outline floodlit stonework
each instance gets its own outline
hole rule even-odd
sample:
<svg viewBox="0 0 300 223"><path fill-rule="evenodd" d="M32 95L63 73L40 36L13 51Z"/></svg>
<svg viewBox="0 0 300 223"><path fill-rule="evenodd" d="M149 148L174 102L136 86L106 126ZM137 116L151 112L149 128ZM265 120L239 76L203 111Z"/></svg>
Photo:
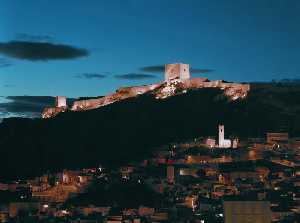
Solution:
<svg viewBox="0 0 300 223"><path fill-rule="evenodd" d="M61 97L63 96L56 97L56 107L45 108L42 114L42 118L51 118L62 112L69 111L83 111L95 109L119 101L148 93L152 94L157 99L164 99L179 93L185 93L189 90L193 89L208 88L220 88L230 100L242 99L246 97L250 89L250 84L229 83L219 80L211 81L206 78L190 78L189 64L169 64L165 65L165 81L160 82L155 84L140 86L126 87L118 89L115 93L110 94L106 96L93 99L81 100L75 101L72 107L68 109L66 102L66 97Z"/></svg>
<svg viewBox="0 0 300 223"><path fill-rule="evenodd" d="M175 79L186 80L190 79L190 75L189 66L188 64L176 63L178 64L166 64L165 67L165 81L167 81L167 82Z"/></svg>
<svg viewBox="0 0 300 223"><path fill-rule="evenodd" d="M51 118L62 112L64 112L68 109L67 108L59 107L46 107L42 113L42 118Z"/></svg>
<svg viewBox="0 0 300 223"><path fill-rule="evenodd" d="M55 99L55 103L56 107L60 107L59 108L63 107L67 107L67 104L66 99L68 99L64 96L57 96Z"/></svg>
<svg viewBox="0 0 300 223"><path fill-rule="evenodd" d="M74 102L74 103L71 109L73 111L78 111L95 109L115 102L128 98L135 97L139 95L141 95L151 91L160 86L159 84L153 84L151 85L143 86L127 87L118 89L115 93L108 95L107 96L95 99L82 100Z"/></svg>

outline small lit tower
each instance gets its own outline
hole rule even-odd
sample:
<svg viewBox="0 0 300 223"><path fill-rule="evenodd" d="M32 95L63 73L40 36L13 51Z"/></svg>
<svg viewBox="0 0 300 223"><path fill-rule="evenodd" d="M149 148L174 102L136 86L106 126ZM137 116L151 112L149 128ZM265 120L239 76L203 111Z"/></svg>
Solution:
<svg viewBox="0 0 300 223"><path fill-rule="evenodd" d="M63 107L67 107L66 98L65 96L56 96L55 101L55 107L59 107L57 108Z"/></svg>
<svg viewBox="0 0 300 223"><path fill-rule="evenodd" d="M219 147L222 147L224 143L224 125L219 125Z"/></svg>
<svg viewBox="0 0 300 223"><path fill-rule="evenodd" d="M190 79L190 75L189 64L177 63L173 64L166 64L165 67L165 81L168 82L175 79L185 80Z"/></svg>

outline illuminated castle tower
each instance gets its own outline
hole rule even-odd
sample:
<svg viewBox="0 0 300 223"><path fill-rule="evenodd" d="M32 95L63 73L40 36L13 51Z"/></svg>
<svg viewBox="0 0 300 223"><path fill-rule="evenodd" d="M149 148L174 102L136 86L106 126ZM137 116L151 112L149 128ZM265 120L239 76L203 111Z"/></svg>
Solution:
<svg viewBox="0 0 300 223"><path fill-rule="evenodd" d="M166 64L165 67L165 81L170 81L174 79L178 79L183 80L190 79L190 77L189 64L175 63L177 64Z"/></svg>
<svg viewBox="0 0 300 223"><path fill-rule="evenodd" d="M56 96L55 101L55 107L67 107L66 98L65 96Z"/></svg>

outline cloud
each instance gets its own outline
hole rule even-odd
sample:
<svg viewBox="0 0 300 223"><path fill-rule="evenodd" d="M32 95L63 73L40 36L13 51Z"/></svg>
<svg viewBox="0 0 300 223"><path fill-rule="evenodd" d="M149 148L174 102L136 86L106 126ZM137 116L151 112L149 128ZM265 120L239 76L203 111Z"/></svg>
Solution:
<svg viewBox="0 0 300 223"><path fill-rule="evenodd" d="M50 42L54 41L54 37L50 35L32 35L24 33L19 33L17 34L16 35L16 39L20 41L38 42Z"/></svg>
<svg viewBox="0 0 300 223"><path fill-rule="evenodd" d="M116 75L113 77L120 79L135 80L148 79L152 79L158 77L156 76L151 74L137 73L127 73L129 74Z"/></svg>
<svg viewBox="0 0 300 223"><path fill-rule="evenodd" d="M27 118L41 117L41 113L45 107L49 107L53 106L55 102L55 98L50 96L9 96L7 97L0 97L0 119L2 118L13 117L29 117ZM75 99L68 99L68 103L72 103Z"/></svg>
<svg viewBox="0 0 300 223"><path fill-rule="evenodd" d="M43 108L47 106L54 105L55 99L54 101L54 97L42 96L7 96L9 97L5 97L5 101L1 103L0 104L0 110L1 110L5 109L6 111L13 112L25 112L23 111L32 112L40 112L44 109Z"/></svg>
<svg viewBox="0 0 300 223"><path fill-rule="evenodd" d="M9 84L5 84L2 86L7 87L15 87L15 85Z"/></svg>
<svg viewBox="0 0 300 223"><path fill-rule="evenodd" d="M0 68L2 68L7 67L13 65L5 58L0 58Z"/></svg>
<svg viewBox="0 0 300 223"><path fill-rule="evenodd" d="M3 68L11 66L13 64L7 63L3 64L0 64L0 68Z"/></svg>
<svg viewBox="0 0 300 223"><path fill-rule="evenodd" d="M159 73L164 72L165 68L165 65L157 65L153 66L149 66L141 67L140 70L144 72L148 72Z"/></svg>
<svg viewBox="0 0 300 223"><path fill-rule="evenodd" d="M215 71L212 69L203 69L195 68L191 68L190 71L192 74L197 74L210 73Z"/></svg>
<svg viewBox="0 0 300 223"><path fill-rule="evenodd" d="M89 79L102 79L108 76L106 74L90 73L85 73L83 74L82 74L75 76L76 78Z"/></svg>
<svg viewBox="0 0 300 223"><path fill-rule="evenodd" d="M85 49L77 48L73 46L61 44L57 44L46 42L19 41L12 41L8 42L0 42L0 53L8 57L19 59L34 61L60 60L63 59L73 59L88 56L89 52Z"/></svg>
<svg viewBox="0 0 300 223"><path fill-rule="evenodd" d="M165 70L165 65L155 65L153 66L149 66L141 67L140 70L144 72L161 73L163 73ZM214 71L215 70L209 69L204 69L194 68L190 68L190 73L195 74L210 73Z"/></svg>
<svg viewBox="0 0 300 223"><path fill-rule="evenodd" d="M0 123L4 120L2 119L9 118L14 118L16 117L21 118L37 118L41 117L41 114L36 112L11 112L1 111L0 109Z"/></svg>

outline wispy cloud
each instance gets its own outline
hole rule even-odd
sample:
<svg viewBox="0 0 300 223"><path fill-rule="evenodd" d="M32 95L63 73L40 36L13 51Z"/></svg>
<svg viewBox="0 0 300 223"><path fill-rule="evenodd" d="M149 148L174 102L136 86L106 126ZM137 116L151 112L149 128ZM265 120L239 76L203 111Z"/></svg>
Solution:
<svg viewBox="0 0 300 223"><path fill-rule="evenodd" d="M82 74L74 76L77 78L88 79L102 79L107 77L107 74L91 73L84 73Z"/></svg>
<svg viewBox="0 0 300 223"><path fill-rule="evenodd" d="M29 118L40 117L42 111L44 107L49 106L54 104L54 98L50 97L40 97L20 96L13 96L9 97L2 97L0 104L0 119L12 117L25 117Z"/></svg>
<svg viewBox="0 0 300 223"><path fill-rule="evenodd" d="M17 33L15 38L17 39L15 40L21 41L38 42L52 42L54 41L54 37L51 35L34 35L23 33Z"/></svg>
<svg viewBox="0 0 300 223"><path fill-rule="evenodd" d="M46 106L54 105L54 99L53 97L43 96L7 96L9 97L5 97L5 101L1 103L0 104L0 108L4 109L11 112L21 112L25 111L30 112L40 112Z"/></svg>
<svg viewBox="0 0 300 223"><path fill-rule="evenodd" d="M48 96L10 96L6 97L0 97L0 119L2 118L13 117L26 117L30 118L37 117L41 117L41 113L45 107L49 107L53 106L55 101L54 97ZM75 99L68 99L68 103L72 103Z"/></svg>
<svg viewBox="0 0 300 223"><path fill-rule="evenodd" d="M34 61L62 60L63 59L73 59L88 56L89 54L88 50L75 47L70 45L60 44L56 44L48 42L44 42L22 41L11 41L9 42L0 42L0 54L9 57L19 59Z"/></svg>
<svg viewBox="0 0 300 223"><path fill-rule="evenodd" d="M191 68L190 71L192 74L202 74L214 72L214 70L212 69L205 69L195 68Z"/></svg>
<svg viewBox="0 0 300 223"><path fill-rule="evenodd" d="M4 84L3 87L14 87L16 85L8 84Z"/></svg>
<svg viewBox="0 0 300 223"><path fill-rule="evenodd" d="M12 63L11 63L5 58L0 58L0 68L2 68L7 67L12 65Z"/></svg>
<svg viewBox="0 0 300 223"><path fill-rule="evenodd" d="M164 72L165 68L165 65L156 65L152 66L148 66L142 67L139 69L144 72L148 72L159 73Z"/></svg>
<svg viewBox="0 0 300 223"><path fill-rule="evenodd" d="M148 79L152 79L157 77L157 76L152 74L138 73L127 73L129 74L114 75L114 77L120 79L135 80Z"/></svg>
<svg viewBox="0 0 300 223"><path fill-rule="evenodd" d="M163 73L165 70L165 65L154 65L152 66L145 66L140 68L141 71L146 72L159 73ZM215 70L209 69L192 68L194 67L190 68L190 72L193 74L195 74L210 73L214 71Z"/></svg>

